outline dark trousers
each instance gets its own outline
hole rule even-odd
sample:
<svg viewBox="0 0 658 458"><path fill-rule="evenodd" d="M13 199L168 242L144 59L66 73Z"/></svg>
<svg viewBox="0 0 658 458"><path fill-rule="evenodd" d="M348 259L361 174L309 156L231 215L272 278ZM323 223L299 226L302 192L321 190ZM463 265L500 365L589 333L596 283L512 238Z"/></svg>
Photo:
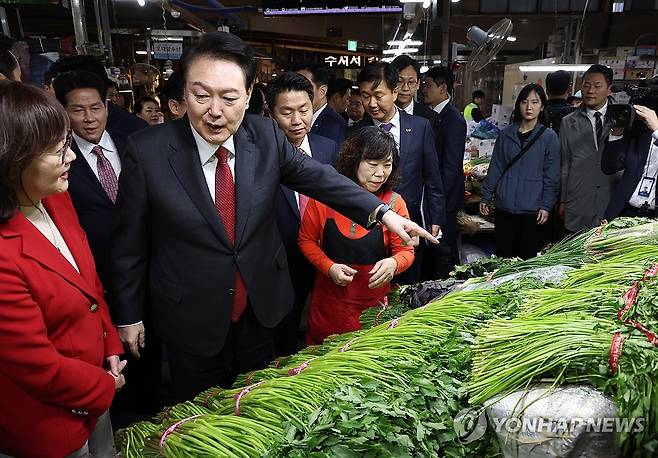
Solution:
<svg viewBox="0 0 658 458"><path fill-rule="evenodd" d="M458 237L457 222L457 211L446 212L446 221L442 228L442 237L439 245L427 244L423 258L422 275L421 277L423 281L442 279L448 278L450 273L458 262L458 256L457 241Z"/></svg>
<svg viewBox="0 0 658 458"><path fill-rule="evenodd" d="M523 259L528 259L536 256L543 246L545 242L545 226L537 224L537 214L514 214L503 211L498 208L495 211L495 238L496 252L497 256L506 258L519 257Z"/></svg>
<svg viewBox="0 0 658 458"><path fill-rule="evenodd" d="M292 309L274 330L274 344L276 356L287 356L296 353L299 349L299 342L305 342L305 336L300 335L300 324L303 311L314 283L316 269L299 253L297 254L303 258L294 260L293 256L298 253L288 255L290 275L292 280L295 297L295 301Z"/></svg>
<svg viewBox="0 0 658 458"><path fill-rule="evenodd" d="M249 303L246 310L236 323L231 323L227 337L223 347L218 354L210 356L202 356L190 354L167 346L170 367L176 400L180 402L191 399L208 388L217 386L227 388L231 386L239 374L266 367L273 358L273 329L265 328L256 318ZM203 338L203 336L191 336L191 338Z"/></svg>
<svg viewBox="0 0 658 458"><path fill-rule="evenodd" d="M421 239L419 245L414 248L414 260L411 266L405 271L395 277L393 283L400 285L407 285L419 283L422 278L422 273L423 259L426 248L424 241Z"/></svg>

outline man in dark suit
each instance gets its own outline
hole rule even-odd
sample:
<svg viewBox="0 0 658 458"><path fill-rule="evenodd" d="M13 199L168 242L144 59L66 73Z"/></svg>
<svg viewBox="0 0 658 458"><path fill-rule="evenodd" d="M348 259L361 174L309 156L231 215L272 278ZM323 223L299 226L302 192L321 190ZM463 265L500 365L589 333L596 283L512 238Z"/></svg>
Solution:
<svg viewBox="0 0 658 458"><path fill-rule="evenodd" d="M106 296L112 313L114 302L109 292L113 291L110 261L113 230L117 214L115 203L122 163L127 141L124 134L112 128L108 119L105 82L96 74L84 70L60 74L54 81L55 95L65 108L70 119L73 140L71 147L78 158L71 163L69 174L69 192L81 225L85 231ZM158 393L161 380L161 345L155 337L141 361L130 360L126 373L133 380L116 398L112 408L112 417L115 427L121 427L153 415L161 408Z"/></svg>
<svg viewBox="0 0 658 458"><path fill-rule="evenodd" d="M613 129L602 155L601 166L604 173L610 175L623 171L623 175L619 182L614 185L609 204L604 214L604 219L611 220L620 216L639 217L637 216L657 218L656 205L656 180L658 173L658 117L655 111L645 106L635 105L637 117L646 125L646 129L634 129L625 135L623 129Z"/></svg>
<svg viewBox="0 0 658 458"><path fill-rule="evenodd" d="M289 313L294 299L285 250L275 219L275 201L281 184L331 206L363 226L372 228L378 219L409 244L412 235L432 236L414 223L395 214L375 197L330 167L299 153L270 119L245 114L256 70L252 49L230 33L214 32L204 35L196 46L189 49L181 64L188 115L182 119L147 129L129 138L118 194L119 216L113 247L113 277L118 311L116 320L121 338L136 355L145 342L141 309L147 290L157 331L166 343L175 391L179 399L189 398L214 385L229 386L238 373L265 367L273 356L273 329Z"/></svg>
<svg viewBox="0 0 658 458"><path fill-rule="evenodd" d="M418 224L430 228L433 235L438 235L441 227L445 222L445 196L432 127L426 119L410 115L396 107L395 102L399 89L399 73L390 63L377 63L368 65L360 72L357 81L365 109L369 116L356 125L355 129L368 125L373 125L386 130L392 134L398 144L400 155L401 180L396 190L403 198L409 210L410 218ZM398 278L399 283L410 284L420 281L423 249L422 245L416 248L414 264ZM423 199L427 205L428 210L427 219L423 214L422 205Z"/></svg>
<svg viewBox="0 0 658 458"><path fill-rule="evenodd" d="M307 78L313 86L314 93L312 127L311 132L333 140L339 145L343 142L347 135L347 121L340 116L332 107L328 105L327 95L329 80L329 74L327 69L324 65L310 63L301 65L296 72Z"/></svg>
<svg viewBox="0 0 658 458"><path fill-rule="evenodd" d="M327 94L327 105L332 108L347 122L348 120L347 113L347 109L351 95L353 81L343 78L332 78L329 83Z"/></svg>
<svg viewBox="0 0 658 458"><path fill-rule="evenodd" d="M438 114L422 103L417 103L415 100L421 81L420 66L416 60L407 55L399 55L391 63L399 73L398 90L398 94L396 104L399 108L411 115L420 116L428 120L432 126L435 136L435 141L438 137Z"/></svg>
<svg viewBox="0 0 658 458"><path fill-rule="evenodd" d="M301 314L313 285L315 270L300 251L298 245L300 221L309 198L282 185L277 196L275 217L287 254L289 270L295 295L294 307L275 330L275 348L277 356L283 356L295 353L298 349L298 336ZM289 71L269 82L267 88L267 102L271 115L292 145L318 162L335 166L338 150L337 144L331 140L309 132L311 126L313 91L311 83L305 77Z"/></svg>
<svg viewBox="0 0 658 458"><path fill-rule="evenodd" d="M463 160L467 128L465 120L459 110L452 104L450 95L454 85L454 76L451 70L446 67L434 67L427 72L424 77L423 96L424 102L433 107L433 111L438 113L437 126L437 148L443 181L446 192L446 219L443 228L443 235L441 247L430 247L431 255L426 257L427 263L424 270L426 279L446 278L449 273L458 261L458 250L457 213L465 207L464 194L465 190L463 168Z"/></svg>

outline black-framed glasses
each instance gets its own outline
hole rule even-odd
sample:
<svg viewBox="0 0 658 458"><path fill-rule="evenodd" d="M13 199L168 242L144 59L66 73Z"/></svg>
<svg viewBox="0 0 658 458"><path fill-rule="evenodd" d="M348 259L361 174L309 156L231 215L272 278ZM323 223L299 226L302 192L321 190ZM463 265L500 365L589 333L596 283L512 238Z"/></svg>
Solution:
<svg viewBox="0 0 658 458"><path fill-rule="evenodd" d="M67 151L68 151L71 146L73 138L72 135L72 131L73 130L69 129L65 138L65 142L63 148L54 155L56 155L60 156L61 162L63 164L65 163L65 159Z"/></svg>

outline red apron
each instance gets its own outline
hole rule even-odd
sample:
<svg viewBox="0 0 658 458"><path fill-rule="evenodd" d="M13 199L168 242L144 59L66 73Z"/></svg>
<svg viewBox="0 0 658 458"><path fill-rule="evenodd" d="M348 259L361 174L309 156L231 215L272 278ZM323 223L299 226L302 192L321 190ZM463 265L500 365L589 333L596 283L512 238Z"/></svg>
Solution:
<svg viewBox="0 0 658 458"><path fill-rule="evenodd" d="M339 334L361 329L359 318L362 312L369 307L377 306L383 300L390 289L390 282L376 289L368 289L370 272L376 262L390 256L388 247L385 246L382 227L378 225L361 238L351 239L342 234L335 223L333 210L328 208L322 241L322 250L333 262L347 265L357 271L351 283L346 286L337 286L325 273L317 272L309 309L308 324L306 341L309 345L321 343L328 335ZM385 201L391 198L391 205L397 195L389 191L381 199Z"/></svg>

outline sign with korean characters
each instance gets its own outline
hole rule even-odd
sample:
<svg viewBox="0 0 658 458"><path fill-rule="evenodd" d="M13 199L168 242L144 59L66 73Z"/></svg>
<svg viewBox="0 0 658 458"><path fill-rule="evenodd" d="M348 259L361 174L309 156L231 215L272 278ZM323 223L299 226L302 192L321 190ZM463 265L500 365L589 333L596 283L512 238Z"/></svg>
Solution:
<svg viewBox="0 0 658 458"><path fill-rule="evenodd" d="M183 42L153 42L153 50L155 59L163 59L178 60L181 58L183 51Z"/></svg>
<svg viewBox="0 0 658 458"><path fill-rule="evenodd" d="M374 56L350 55L329 55L324 58L324 63L330 68L361 68L367 64L375 62L380 59Z"/></svg>

